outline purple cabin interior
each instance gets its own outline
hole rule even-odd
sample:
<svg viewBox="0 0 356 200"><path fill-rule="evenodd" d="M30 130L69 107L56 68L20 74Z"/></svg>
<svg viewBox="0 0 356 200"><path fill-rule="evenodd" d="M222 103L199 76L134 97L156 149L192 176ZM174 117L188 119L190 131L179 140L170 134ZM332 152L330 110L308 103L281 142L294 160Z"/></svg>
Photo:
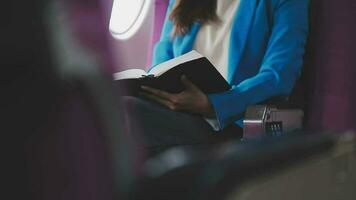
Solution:
<svg viewBox="0 0 356 200"><path fill-rule="evenodd" d="M108 154L107 140L102 133L102 125L91 103L86 101L86 97L73 93L61 104L60 119L56 122L49 124L44 134L29 138L26 143L26 150L29 162L30 176L33 180L31 186L37 199L50 200L62 199L71 200L107 200L112 199L114 193L110 188L113 183ZM356 49L356 26L354 26L356 18L356 0L315 0L311 2L310 14L310 33L304 67L304 76L302 97L306 111L306 129L321 131L344 131L356 129L356 119L354 115L356 111L356 90L354 86L356 82L356 62L354 50ZM89 49L98 53L103 64L105 73L111 73L117 70L113 60L117 51L113 51L111 44L113 40L110 36L105 25L108 21L109 1L92 0L88 1L77 0L73 1L64 1L74 20L72 26L81 42ZM168 1L162 0L155 0L154 24L153 31L147 63L151 63L152 51L153 46L159 38L167 7ZM81 22L89 19L98 26L90 26ZM140 163L134 160L133 165ZM141 158L137 153L137 161Z"/></svg>

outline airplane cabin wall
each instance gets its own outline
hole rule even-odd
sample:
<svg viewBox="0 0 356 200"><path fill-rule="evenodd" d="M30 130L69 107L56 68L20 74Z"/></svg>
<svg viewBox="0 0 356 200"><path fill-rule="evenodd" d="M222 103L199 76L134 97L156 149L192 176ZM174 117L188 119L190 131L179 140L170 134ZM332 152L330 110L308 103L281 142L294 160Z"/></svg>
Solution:
<svg viewBox="0 0 356 200"><path fill-rule="evenodd" d="M116 68L117 71L120 71L132 68L138 68L145 69L148 67L148 63L147 63L151 39L153 30L154 18L154 1L151 1L149 12L145 20L140 28L134 36L126 40L122 40L112 39L112 45Z"/></svg>

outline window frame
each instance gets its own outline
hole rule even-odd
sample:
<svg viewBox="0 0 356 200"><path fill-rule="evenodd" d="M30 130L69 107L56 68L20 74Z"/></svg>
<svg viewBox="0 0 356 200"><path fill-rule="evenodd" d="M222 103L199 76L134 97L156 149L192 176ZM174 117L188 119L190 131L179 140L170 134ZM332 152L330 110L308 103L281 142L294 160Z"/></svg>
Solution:
<svg viewBox="0 0 356 200"><path fill-rule="evenodd" d="M115 8L120 2L125 3L129 3L136 0L114 0L111 13L109 29L112 36L117 39L120 40L126 40L130 38L136 34L136 33L142 25L144 21L148 14L152 4L151 5L151 0L142 0L142 4L139 9L135 12L138 15L134 17L134 19L130 25L121 32L118 32L116 26L121 26L115 23L118 23L114 19L118 17L113 17L113 15L117 15L119 14L115 12L117 8Z"/></svg>

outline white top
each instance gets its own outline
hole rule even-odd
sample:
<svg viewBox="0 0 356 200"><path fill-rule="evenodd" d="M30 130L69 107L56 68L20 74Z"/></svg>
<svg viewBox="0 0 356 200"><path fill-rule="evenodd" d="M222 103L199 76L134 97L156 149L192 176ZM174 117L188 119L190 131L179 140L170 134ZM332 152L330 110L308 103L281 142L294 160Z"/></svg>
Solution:
<svg viewBox="0 0 356 200"><path fill-rule="evenodd" d="M217 69L222 75L227 80L228 68L228 56L230 40L230 34L233 22L241 0L217 0L217 16L219 17L219 21L209 23L202 26L198 33L197 37L194 44L193 49L197 51L209 59L209 60Z"/></svg>
<svg viewBox="0 0 356 200"><path fill-rule="evenodd" d="M228 75L228 59L229 53L230 35L235 16L238 10L241 0L217 0L217 16L219 17L219 21L213 22L202 26L198 33L196 40L194 44L193 49L197 51L206 57L216 68L222 75L226 80ZM217 120L215 119L210 119L204 118L212 127L215 131L219 131L221 129Z"/></svg>

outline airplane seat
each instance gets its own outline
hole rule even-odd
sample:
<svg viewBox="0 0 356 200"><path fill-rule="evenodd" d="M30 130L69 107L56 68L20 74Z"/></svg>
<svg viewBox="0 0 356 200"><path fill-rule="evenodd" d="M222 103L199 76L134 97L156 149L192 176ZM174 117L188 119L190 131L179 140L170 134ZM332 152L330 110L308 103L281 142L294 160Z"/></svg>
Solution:
<svg viewBox="0 0 356 200"><path fill-rule="evenodd" d="M26 142L26 149L31 182L31 190L35 198L40 200L55 199L112 199L111 182L111 171L108 156L109 151L105 145L107 143L103 133L103 125L96 104L88 90L82 83L74 81L63 82L61 80L57 88L50 88L51 92L55 93L55 97L52 101L48 103L53 105L47 114L48 120L42 124L41 130L37 132L35 136L29 138Z"/></svg>
<svg viewBox="0 0 356 200"><path fill-rule="evenodd" d="M302 119L303 129L307 132L319 131L321 130L341 132L356 129L354 117L355 109L354 103L356 98L353 91L355 68L354 69L355 62L351 53L356 46L356 41L353 36L356 32L352 21L356 17L354 12L355 2L348 0L344 0L337 3L330 0L316 0L310 2L310 13L309 17L310 21L309 29L309 33L301 76L297 82L291 95L286 102L280 101L276 104L283 108L297 108L304 111L303 120Z"/></svg>
<svg viewBox="0 0 356 200"><path fill-rule="evenodd" d="M256 120L263 121L260 114L269 109L270 105L273 108L284 109L281 115L288 119L284 120L285 130L290 132L302 129L303 123L304 111L306 107L304 98L305 88L309 88L305 85L307 80L306 73L302 73L302 77L300 79L297 83L292 93L288 98L280 97L276 97L268 100L256 106L251 106L247 111L245 115L245 120L244 137L246 139L263 136L267 132L265 126L266 121L256 126ZM155 0L154 4L155 6L154 24L153 35L150 46L149 57L152 57L152 53L154 45L159 39L167 10L168 5L168 1L162 0ZM275 135L275 133L267 133L270 135ZM253 121L253 123L248 123L249 121ZM281 112L274 112L279 114ZM272 124L274 122L269 122ZM149 65L151 64L149 61Z"/></svg>
<svg viewBox="0 0 356 200"><path fill-rule="evenodd" d="M53 87L48 87L49 92L42 95L53 95L51 99L46 98L45 105L49 105L47 112L40 114L45 115L47 120L42 121L37 124L39 128L34 135L27 137L25 143L27 170L29 174L31 195L37 200L53 200L60 199L77 200L98 199L103 200L120 199L120 195L126 192L118 190L127 187L136 172L134 167L135 157L134 143L122 133L122 123L119 101L115 94L110 76L105 76L101 73L89 68L87 72L81 69L80 74L68 74L66 79L57 78L56 83ZM43 80L42 84L53 85L50 81ZM114 182L113 177L118 177L118 182ZM55 72L52 76L60 76ZM116 166L120 171L113 170Z"/></svg>
<svg viewBox="0 0 356 200"><path fill-rule="evenodd" d="M356 174L354 168L356 164L356 138L353 132L334 134L323 134L319 132L315 134L292 134L279 137L271 137L260 140L253 139L242 143L232 142L210 152L198 152L193 148L175 148L149 161L146 167L146 177L141 181L142 185L133 193L137 195L134 199L211 199L239 199L250 200L265 199L270 200L289 199L293 200L306 199L338 199L353 200L356 195L354 188L356 181Z"/></svg>
<svg viewBox="0 0 356 200"><path fill-rule="evenodd" d="M284 199L295 200L335 199L353 200L356 196L356 192L354 189L356 182L356 145L355 134L351 132L342 133L338 132L333 134L334 142L331 148L318 155L313 155L312 151L307 151L308 153L304 162L278 169L275 173L271 173L265 176L253 177L237 187L229 194L227 199L244 199L248 200L261 199L267 199L280 200Z"/></svg>
<svg viewBox="0 0 356 200"><path fill-rule="evenodd" d="M303 75L301 79L302 83L299 89L301 106L306 109L306 116L305 120L306 128L304 133L276 138L265 138L256 143L248 151L243 150L250 141L232 144L233 150L225 145L225 152L216 156L231 156L216 163L212 167L208 165L215 159L202 157L216 155L212 152L199 153L192 149L187 149L178 148L161 155L147 164L149 179L158 181L148 187L145 194L152 194L154 198L160 199L176 197L180 199L199 199L199 195L203 195L201 199L292 199L355 199L356 169L356 145L355 134L345 130L355 130L355 97L354 88L355 62L352 53L356 46L356 41L353 36L356 32L354 24L355 14L354 9L355 1L345 0L336 2L332 0L311 1L310 32ZM290 161L283 162L264 156L268 152L275 156L280 155ZM291 161L297 157L302 158L300 163ZM254 159L251 155L254 150L259 151ZM161 189L150 193L156 185ZM268 144L271 139L278 147ZM306 153L302 155L293 154L299 151ZM242 161L240 157L245 155L246 160ZM286 142L290 136L292 143ZM247 177L236 176L240 173ZM192 187L186 183L194 183ZM330 134L320 134L326 131ZM178 180L172 184L171 180ZM274 168L274 172L268 171ZM285 145L283 149L280 145Z"/></svg>
<svg viewBox="0 0 356 200"><path fill-rule="evenodd" d="M351 28L353 16L337 14L335 14L335 18L322 17L335 6L341 14L346 10L350 10L352 6L346 9L342 6L355 3L349 0L343 0L341 4L334 5L328 2L322 2L317 0L310 3L310 31L307 44L301 76L296 83L291 95L287 98L275 97L252 108L245 115L245 119L252 122L263 121L261 113L267 110L282 109L282 112L275 112L275 115L281 115L279 122L284 120L285 124L290 125L289 132L293 132L293 130L322 130L328 128L332 128L332 130L347 130L348 127L356 128L353 124L356 124L351 119L355 109L348 97L355 99L351 90L345 88L352 88L353 80L350 76L353 69L350 68L354 63L351 57L347 52L352 52L352 47L355 47L354 41L346 42L347 38L352 38L352 34L355 30ZM162 27L167 7L167 1L161 0L155 0L156 7L154 20L155 24L152 42L151 44L152 48L158 40ZM271 128L264 123L259 123L256 128L256 123L245 123L245 137L251 135L249 138L258 137L262 136L261 132L266 133L266 127ZM341 65L343 70L338 70L336 65ZM270 122L268 123L279 126L278 120L276 124ZM271 135L279 135L279 130L277 134L273 133L268 133ZM339 105L337 110L335 104ZM345 30L342 33L339 29ZM339 39L342 43L337 43ZM335 77L334 81L330 77ZM337 51L341 53L334 53Z"/></svg>
<svg viewBox="0 0 356 200"><path fill-rule="evenodd" d="M57 12L51 7L59 1L36 0L22 3L7 1L1 7L2 13L6 19L6 30L0 33L1 48L5 55L0 61L4 69L1 75L2 88L1 109L1 131L5 145L3 145L6 156L2 159L2 185L4 190L1 194L1 199L20 199L53 200L59 199L78 200L98 199L102 200L121 199L121 194L126 193L126 189L136 175L136 159L133 142L122 133L121 124L120 105L113 88L111 76L105 73L100 64L84 62L84 65L71 61L87 60L83 53L86 48L81 49L73 48L78 42L64 31L71 29L71 25L56 22L64 22L68 18L56 16ZM86 1L87 6L94 1ZM66 48L69 42L72 48Z"/></svg>
<svg viewBox="0 0 356 200"><path fill-rule="evenodd" d="M355 117L356 105L355 107L356 98L354 86L356 82L354 77L356 73L355 66L356 62L352 53L356 47L356 41L354 37L356 30L354 23L356 16L355 8L356 2L351 0L342 0L337 2L330 0L315 0L310 2L311 9L310 22L310 37L307 58L305 67L308 78L306 96L307 113L306 128L309 130L327 130L344 131L356 129Z"/></svg>
<svg viewBox="0 0 356 200"><path fill-rule="evenodd" d="M30 1L22 2L20 7L18 3L9 1L3 2L1 8L2 30L0 34L0 47L2 55L0 61L1 70L0 77L1 96L0 101L0 119L1 117L0 130L2 138L1 180L2 186L0 199L31 199L30 182L26 170L26 155L24 151L24 144L27 139L35 134L38 124L46 120L45 116L49 106L46 101L53 98L53 93L48 89L53 85L49 84L43 84L43 81L52 80L49 71L37 66L45 66L50 64L45 46L44 30L40 23L42 7L41 6L42 0ZM38 24L38 26L33 26L33 24Z"/></svg>

